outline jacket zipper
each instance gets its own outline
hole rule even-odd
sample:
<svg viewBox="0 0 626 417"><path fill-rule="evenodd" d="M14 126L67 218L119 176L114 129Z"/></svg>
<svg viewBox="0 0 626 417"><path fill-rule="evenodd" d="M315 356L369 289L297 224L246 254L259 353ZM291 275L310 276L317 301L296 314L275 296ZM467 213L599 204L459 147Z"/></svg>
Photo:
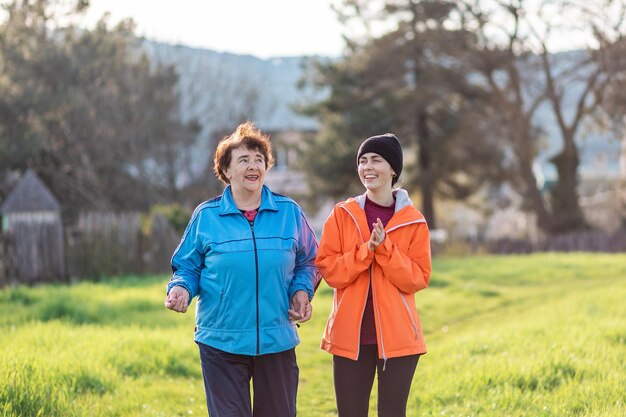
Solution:
<svg viewBox="0 0 626 417"><path fill-rule="evenodd" d="M374 288L372 276L372 268L370 265L369 271L370 279L370 283L372 290L373 302L375 309L376 314L378 318L380 333L379 337L380 341L380 346L382 354L383 364L383 371L385 371L387 359L385 351L384 343L382 335L383 333L382 322L377 301L376 292Z"/></svg>
<svg viewBox="0 0 626 417"><path fill-rule="evenodd" d="M254 230L254 226L253 222L248 221L251 229L254 248L255 262L255 268L256 300L256 354L260 356L260 326L259 303L259 288L258 255L257 248Z"/></svg>
<svg viewBox="0 0 626 417"><path fill-rule="evenodd" d="M382 336L382 322L380 319L380 314L378 306L376 299L376 293L374 289L372 277L372 268L370 265L369 269L370 287L372 291L373 303L375 308L375 312L378 317L379 326L380 334L379 336L380 340L380 346L382 354L383 362L383 371L385 370L386 366L387 359L385 351L384 344ZM342 206L353 220L361 237L362 243L366 243L362 233L358 223L350 211L346 208ZM360 353L360 330L359 335L357 349L357 360ZM366 300L361 315L361 322L359 328L362 324L362 319L365 308Z"/></svg>
<svg viewBox="0 0 626 417"><path fill-rule="evenodd" d="M357 342L357 352L356 359L358 359L360 355L360 331L362 324L363 316L367 302L367 298L366 298L361 314L361 319L359 325L359 330ZM364 238L358 223L350 211L346 208L342 206L342 207L348 214L353 220L356 226L363 243L366 242ZM370 287L372 287L371 272L371 265L370 268ZM337 309L338 311L340 305L343 298L338 305Z"/></svg>

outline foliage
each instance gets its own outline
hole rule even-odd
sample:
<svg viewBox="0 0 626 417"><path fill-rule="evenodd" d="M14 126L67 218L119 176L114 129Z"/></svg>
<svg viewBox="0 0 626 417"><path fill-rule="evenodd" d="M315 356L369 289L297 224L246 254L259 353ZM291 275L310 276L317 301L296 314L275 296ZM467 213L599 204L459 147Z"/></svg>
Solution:
<svg viewBox="0 0 626 417"><path fill-rule="evenodd" d="M528 256L436 258L430 287L416 296L429 352L421 359L413 383L407 415L411 417L440 415L455 416L619 416L625 405L626 370L623 359L626 339L625 315L626 263L625 255L537 254ZM193 336L193 314L179 315L166 310L162 305L167 277L114 277L97 284L85 283L68 286L10 287L0 291L0 328L4 336L0 341L0 415L5 417L28 416L149 416L206 415L201 372ZM300 373L298 413L308 417L335 416L331 356L319 349L319 340L332 304L332 290L322 283L315 298L313 319L299 328L302 341L297 350ZM376 394L374 389L369 414L375 415Z"/></svg>
<svg viewBox="0 0 626 417"><path fill-rule="evenodd" d="M139 51L132 21L123 21L111 29L104 16L93 30L80 29L69 19L87 6L84 2L78 2L80 8L66 10L60 15L55 14L59 7L75 3L50 0L12 1L4 5L6 16L0 24L0 175L33 167L61 201L66 215L73 216L82 208L139 210L148 208L152 203L177 196L180 176L185 173L187 149L197 131L195 123L182 123L179 116L179 98L176 90L177 76L172 67L154 65Z"/></svg>
<svg viewBox="0 0 626 417"><path fill-rule="evenodd" d="M326 100L312 105L308 111L321 119L322 129L316 141L308 147L306 154L308 170L316 192L337 197L355 189L354 160L360 142L366 137L390 131L396 133L403 143L407 168L405 182L410 192L420 189L422 197L422 208L431 227L436 227L434 196L462 199L466 198L489 182L497 183L505 177L500 161L504 160L500 145L481 122L489 116L483 110L486 97L482 86L472 83L466 75L469 71L465 49L474 40L470 31L451 29L445 26L454 10L454 3L445 1L397 2L374 2L344 1L341 11L345 19L367 26L392 21L391 29L378 36L368 35L352 40L344 57L338 61L318 62L311 70L318 75L309 77L320 86L330 87L330 95ZM316 172L333 172L332 181L312 174ZM381 4L377 14L374 9Z"/></svg>
<svg viewBox="0 0 626 417"><path fill-rule="evenodd" d="M622 0L524 2L519 0L422 0L378 1L344 0L337 7L339 16L354 35L348 39L345 55L337 61L323 61L312 67L308 82L331 91L326 100L311 105L308 112L321 118L322 130L316 141L307 148L307 162L312 188L317 193L335 198L351 194L356 186L351 159L361 141L369 135L391 131L397 133L409 153L406 183L410 191L420 190L423 211L431 227L436 228L434 199L465 199L480 189L508 183L523 202L520 208L535 213L540 229L549 234L573 231L587 227L579 199L579 146L588 126L597 119L600 107L623 77L623 66L626 5ZM542 131L538 118L554 117L556 146L549 158L556 176L550 189L544 189L536 172L537 160L546 132ZM556 37L584 39L585 43L572 44L578 51L556 53ZM499 193L508 201L511 193L502 188ZM319 172L332 173L330 182Z"/></svg>
<svg viewBox="0 0 626 417"><path fill-rule="evenodd" d="M150 211L152 216L156 214L163 214L172 226L181 236L191 217L192 213L184 209L180 204L176 203L170 204L162 204L153 206Z"/></svg>

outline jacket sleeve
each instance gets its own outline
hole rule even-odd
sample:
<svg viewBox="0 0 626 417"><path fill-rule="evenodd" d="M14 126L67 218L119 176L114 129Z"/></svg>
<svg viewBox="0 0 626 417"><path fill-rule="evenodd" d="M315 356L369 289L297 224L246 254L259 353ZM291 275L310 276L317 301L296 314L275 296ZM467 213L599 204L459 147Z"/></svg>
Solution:
<svg viewBox="0 0 626 417"><path fill-rule="evenodd" d="M180 243L173 255L171 261L171 266L173 274L167 286L167 294L175 286L181 286L189 292L190 296L189 303L197 295L199 287L199 283L201 271L204 264L204 258L197 232L199 220L199 214L195 212L187 226Z"/></svg>
<svg viewBox="0 0 626 417"><path fill-rule="evenodd" d="M428 227L426 223L419 223L409 245L408 252L404 254L393 242L388 234L382 244L376 248L375 257L378 264L382 267L384 276L403 292L408 293L414 293L423 289L428 286L432 268L431 261L430 240Z"/></svg>
<svg viewBox="0 0 626 417"><path fill-rule="evenodd" d="M339 223L341 219L337 211L342 209L336 207L325 222L316 263L322 276L329 286L333 288L343 288L351 284L361 273L369 268L374 258L374 253L368 249L368 242L349 242L350 250L343 251L344 244Z"/></svg>
<svg viewBox="0 0 626 417"><path fill-rule="evenodd" d="M310 301L314 295L314 289L317 285L320 279L315 262L315 258L317 254L318 246L316 237L307 220L303 212L299 212L298 239L298 246L296 254L294 273L294 277L289 288L288 294L290 300L294 293L299 290L303 290L307 292Z"/></svg>

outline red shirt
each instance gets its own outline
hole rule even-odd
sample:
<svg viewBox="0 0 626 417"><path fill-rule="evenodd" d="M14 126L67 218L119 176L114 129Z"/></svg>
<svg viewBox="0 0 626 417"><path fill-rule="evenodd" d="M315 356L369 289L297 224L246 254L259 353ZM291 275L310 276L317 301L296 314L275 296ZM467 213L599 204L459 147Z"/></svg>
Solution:
<svg viewBox="0 0 626 417"><path fill-rule="evenodd" d="M240 210L246 219L251 223L253 223L256 216L258 212L258 207L257 209L249 210Z"/></svg>
<svg viewBox="0 0 626 417"><path fill-rule="evenodd" d="M361 329L360 344L367 345L377 344L374 313L372 298L371 283L361 325ZM366 201L364 209L370 231L370 233L373 229L373 225L379 217L384 227L388 222L392 217L395 211L395 201L390 207L385 207L377 204L366 198Z"/></svg>

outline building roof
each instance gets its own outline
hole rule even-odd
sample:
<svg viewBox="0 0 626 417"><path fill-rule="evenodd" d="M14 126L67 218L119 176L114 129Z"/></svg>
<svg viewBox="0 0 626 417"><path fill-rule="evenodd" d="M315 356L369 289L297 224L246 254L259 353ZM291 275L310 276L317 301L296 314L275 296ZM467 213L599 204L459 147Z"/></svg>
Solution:
<svg viewBox="0 0 626 417"><path fill-rule="evenodd" d="M60 211L60 204L48 188L34 172L29 169L22 177L16 186L11 192L0 207L0 213L3 214L21 212L48 211Z"/></svg>

